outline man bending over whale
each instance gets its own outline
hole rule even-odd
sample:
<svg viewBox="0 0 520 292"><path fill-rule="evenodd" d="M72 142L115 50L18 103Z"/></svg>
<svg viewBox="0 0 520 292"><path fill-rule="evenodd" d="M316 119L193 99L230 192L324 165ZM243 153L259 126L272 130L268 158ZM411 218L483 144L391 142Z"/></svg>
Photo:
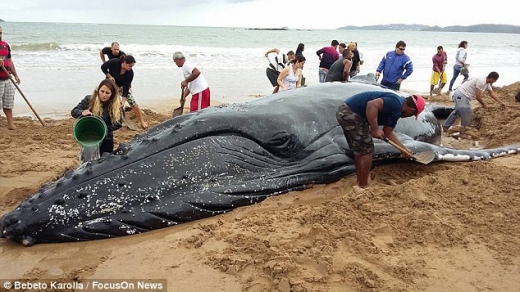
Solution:
<svg viewBox="0 0 520 292"><path fill-rule="evenodd" d="M420 95L414 95L404 98L392 92L380 91L370 91L356 94L346 99L344 103L337 110L336 117L343 130L347 141L354 154L355 165L358 185L362 188L368 187L368 179L372 162L374 150L373 138L383 139L387 138L403 148L402 154L407 158L412 158L413 154L411 150L405 147L394 134L393 130L396 125L399 118L403 117L418 116L424 109L425 105L425 101ZM382 125L382 130L378 127Z"/></svg>

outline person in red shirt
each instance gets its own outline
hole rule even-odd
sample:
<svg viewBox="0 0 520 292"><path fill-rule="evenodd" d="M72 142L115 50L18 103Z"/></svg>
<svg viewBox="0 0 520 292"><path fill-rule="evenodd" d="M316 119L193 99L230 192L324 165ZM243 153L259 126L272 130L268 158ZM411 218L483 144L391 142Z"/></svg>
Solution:
<svg viewBox="0 0 520 292"><path fill-rule="evenodd" d="M430 91L430 98L431 98L435 86L440 83L438 90L437 95L440 95L443 88L447 82L447 78L445 70L445 66L447 63L447 56L445 51L444 51L442 46L437 46L437 53L433 55L432 59L433 65L433 70L431 78Z"/></svg>
<svg viewBox="0 0 520 292"><path fill-rule="evenodd" d="M336 39L331 42L331 46L320 48L316 53L320 60L319 69L319 82L321 83L325 82L326 74L327 76L328 71L334 62L338 60L340 56L337 50L339 43Z"/></svg>
<svg viewBox="0 0 520 292"><path fill-rule="evenodd" d="M2 28L0 25L0 68L0 90L0 105L3 109L4 114L6 115L7 124L9 130L13 130L16 128L14 124L13 117L13 113L15 90L14 84L10 80L10 75L13 75L17 84L19 84L20 80L16 71L15 66L11 58L11 51L10 47L8 43L2 40Z"/></svg>

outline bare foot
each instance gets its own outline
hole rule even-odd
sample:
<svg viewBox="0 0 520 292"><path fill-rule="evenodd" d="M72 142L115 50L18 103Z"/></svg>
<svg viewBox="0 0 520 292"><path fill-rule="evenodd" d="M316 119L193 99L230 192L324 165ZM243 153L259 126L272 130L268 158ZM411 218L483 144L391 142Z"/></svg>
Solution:
<svg viewBox="0 0 520 292"><path fill-rule="evenodd" d="M15 130L16 128L17 127L13 124L9 124L11 125L8 125L8 129L11 130Z"/></svg>
<svg viewBox="0 0 520 292"><path fill-rule="evenodd" d="M354 185L353 188L353 192L358 195L363 194L368 186L363 187L357 186L359 185Z"/></svg>
<svg viewBox="0 0 520 292"><path fill-rule="evenodd" d="M141 122L141 126L143 129L147 129L148 127L148 123L144 121Z"/></svg>

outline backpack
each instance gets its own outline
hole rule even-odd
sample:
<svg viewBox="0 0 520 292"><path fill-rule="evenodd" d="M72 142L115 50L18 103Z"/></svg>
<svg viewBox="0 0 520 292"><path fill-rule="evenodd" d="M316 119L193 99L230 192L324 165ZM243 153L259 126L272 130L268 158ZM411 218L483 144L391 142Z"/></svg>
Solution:
<svg viewBox="0 0 520 292"><path fill-rule="evenodd" d="M284 54L280 54L274 57L274 65L271 58L270 61L269 67L277 72L278 72L282 71L287 63L288 60L286 55Z"/></svg>

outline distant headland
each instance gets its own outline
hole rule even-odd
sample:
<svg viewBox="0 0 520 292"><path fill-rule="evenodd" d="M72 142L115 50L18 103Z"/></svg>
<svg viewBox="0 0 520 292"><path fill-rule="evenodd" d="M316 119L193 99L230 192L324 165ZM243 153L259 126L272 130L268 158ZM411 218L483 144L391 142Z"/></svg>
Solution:
<svg viewBox="0 0 520 292"><path fill-rule="evenodd" d="M491 33L511 33L520 34L520 26L511 25L489 24L481 24L466 26L450 26L444 27L413 24L387 24L385 25L355 26L348 26L337 28L343 30L390 30L413 31L428 31L451 32L468 32Z"/></svg>

